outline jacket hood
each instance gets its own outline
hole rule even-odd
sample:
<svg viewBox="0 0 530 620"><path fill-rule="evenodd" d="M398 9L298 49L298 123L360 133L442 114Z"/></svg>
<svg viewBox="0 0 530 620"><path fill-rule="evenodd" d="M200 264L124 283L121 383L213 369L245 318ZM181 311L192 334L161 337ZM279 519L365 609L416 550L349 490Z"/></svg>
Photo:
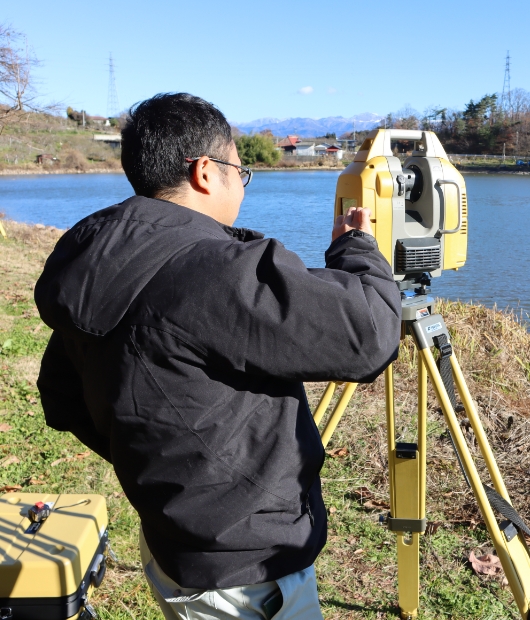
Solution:
<svg viewBox="0 0 530 620"><path fill-rule="evenodd" d="M53 329L59 329L67 333L81 332L89 336L103 336L117 326L134 300L164 264L182 250L183 244L177 242L176 236L185 227L199 228L221 239L235 238L245 241L262 238L262 234L253 231L223 226L210 217L167 201L135 196L119 204L95 213L80 221L61 238L47 261L35 288L35 301L44 322Z"/></svg>

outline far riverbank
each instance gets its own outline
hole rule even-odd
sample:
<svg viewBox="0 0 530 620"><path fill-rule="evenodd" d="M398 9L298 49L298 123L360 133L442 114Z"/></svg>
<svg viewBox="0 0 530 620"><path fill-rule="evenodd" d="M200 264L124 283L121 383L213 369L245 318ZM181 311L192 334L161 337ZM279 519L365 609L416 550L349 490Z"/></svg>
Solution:
<svg viewBox="0 0 530 620"><path fill-rule="evenodd" d="M77 174L81 175L86 174L124 174L122 167L101 167L96 165L82 169L74 168L63 168L43 167L38 165L28 164L20 166L5 166L0 169L0 176L22 175L68 175ZM530 176L530 170L521 170L514 167L484 166L479 166L456 164L455 167L463 174L490 174L509 175ZM334 166L324 165L275 166L277 167L250 166L254 172L265 171L285 172L294 171L343 171L351 161L347 164Z"/></svg>

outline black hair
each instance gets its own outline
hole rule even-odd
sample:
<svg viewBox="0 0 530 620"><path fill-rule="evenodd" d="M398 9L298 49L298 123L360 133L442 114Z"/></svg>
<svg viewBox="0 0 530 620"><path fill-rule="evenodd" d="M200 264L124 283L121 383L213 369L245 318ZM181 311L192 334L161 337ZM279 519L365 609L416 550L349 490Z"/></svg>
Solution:
<svg viewBox="0 0 530 620"><path fill-rule="evenodd" d="M162 93L134 105L129 111L125 125L122 130L122 147L121 158L123 169L136 194L148 197L164 197L186 182L190 182L190 165L185 159L206 155L226 160L232 139L230 126L223 114L212 104L198 97L185 93ZM224 165L218 168L224 173Z"/></svg>

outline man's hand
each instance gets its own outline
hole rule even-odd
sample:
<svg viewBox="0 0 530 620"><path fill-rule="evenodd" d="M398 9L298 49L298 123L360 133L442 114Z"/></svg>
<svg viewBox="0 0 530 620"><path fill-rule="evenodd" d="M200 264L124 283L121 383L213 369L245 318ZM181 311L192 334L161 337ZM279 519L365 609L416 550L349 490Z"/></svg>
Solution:
<svg viewBox="0 0 530 620"><path fill-rule="evenodd" d="M332 232L332 241L333 241L343 234L351 230L359 230L369 234L373 235L370 219L371 212L370 209L353 207L348 209L346 215L340 215L336 218Z"/></svg>

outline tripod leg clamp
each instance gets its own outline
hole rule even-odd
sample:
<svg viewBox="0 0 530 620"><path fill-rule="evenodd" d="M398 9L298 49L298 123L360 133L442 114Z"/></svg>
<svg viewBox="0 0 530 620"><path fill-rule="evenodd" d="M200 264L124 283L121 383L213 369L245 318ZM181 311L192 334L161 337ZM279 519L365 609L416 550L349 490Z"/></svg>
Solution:
<svg viewBox="0 0 530 620"><path fill-rule="evenodd" d="M390 516L386 517L386 522L390 531L398 532L402 532L421 533L425 532L427 522L426 518L420 519L412 519L394 518Z"/></svg>

